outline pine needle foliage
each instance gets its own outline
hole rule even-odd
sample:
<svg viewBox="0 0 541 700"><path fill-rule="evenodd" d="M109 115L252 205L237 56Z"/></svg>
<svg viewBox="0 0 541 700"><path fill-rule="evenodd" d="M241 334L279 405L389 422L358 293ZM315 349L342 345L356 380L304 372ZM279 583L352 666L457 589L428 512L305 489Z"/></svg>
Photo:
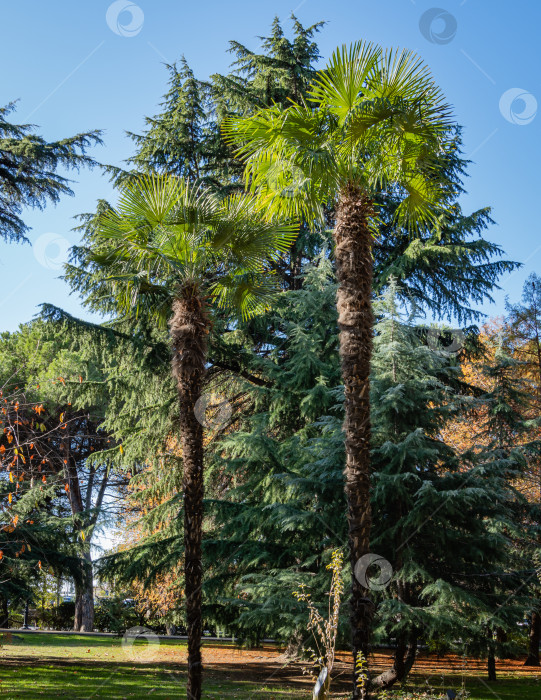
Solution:
<svg viewBox="0 0 541 700"><path fill-rule="evenodd" d="M78 171L81 167L93 167L98 163L86 153L89 148L102 143L100 131L91 131L49 143L41 136L35 133L35 126L31 124L15 124L8 120L17 105L13 102L0 108L0 237L7 241L28 242L27 235L29 229L21 217L23 210L29 207L41 209L49 202L57 203L62 195L73 195L69 179L59 173L59 168Z"/></svg>

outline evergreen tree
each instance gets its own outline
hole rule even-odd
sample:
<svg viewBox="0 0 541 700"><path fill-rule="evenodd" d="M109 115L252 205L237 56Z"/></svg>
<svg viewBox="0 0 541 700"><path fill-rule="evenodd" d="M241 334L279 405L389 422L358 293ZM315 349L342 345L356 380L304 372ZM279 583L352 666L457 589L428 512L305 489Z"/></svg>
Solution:
<svg viewBox="0 0 541 700"><path fill-rule="evenodd" d="M504 459L492 445L480 455L470 451L462 454L442 440L442 430L448 421L470 407L471 399L459 395L453 387L460 368L454 356L439 349L424 345L415 329L401 320L392 283L378 308L382 319L376 324L372 392L374 428L372 461L374 490L373 507L378 516L374 523L373 550L393 564L394 574L378 608L379 633L395 638L397 644L392 667L373 680L376 686L384 688L404 679L414 664L418 640L445 639L451 646L456 639L470 640L470 653L481 654L488 634L490 640L497 629L512 629L521 615L518 600L506 600L520 580L518 572L508 572L510 535L515 532L514 505L520 498L511 482L520 474L520 463L511 457Z"/></svg>
<svg viewBox="0 0 541 700"><path fill-rule="evenodd" d="M342 546L346 538L341 460L344 453L343 436L338 432L321 445L318 438L332 415L342 417L343 392L339 386L340 378L336 337L335 285L329 260L323 255L307 272L302 289L283 293L278 308L260 322L275 328L274 340L252 368L259 381L240 380L243 397L231 429L208 448L210 481L215 485L212 507L216 524L205 541L206 556L215 563L205 585L211 603L208 614L219 624L253 642L268 634L292 645L298 645L302 638L304 611L293 598L292 592L300 581L309 584L318 600L323 600L328 584L324 565L335 548ZM239 353L246 338L241 330L233 341Z"/></svg>
<svg viewBox="0 0 541 700"><path fill-rule="evenodd" d="M397 293L402 303L430 314L439 319L446 319L461 324L479 320L485 315L472 304L481 306L493 301L492 294L501 275L519 268L519 264L502 259L503 250L482 236L492 222L490 208L486 207L468 214L463 213L459 198L465 193L464 184L469 161L463 159L461 128L453 127L449 135L450 147L438 158L438 168L449 189L450 204L436 225L419 232L415 237L395 222L395 214L400 202L400 193L390 187L378 194L379 216L378 234L374 248L374 288L377 293L382 293L392 278L399 283Z"/></svg>
<svg viewBox="0 0 541 700"><path fill-rule="evenodd" d="M63 194L73 195L69 180L57 172L61 168L77 170L84 166L93 166L97 163L85 153L90 146L102 143L99 130L88 132L54 142L48 142L34 132L34 125L26 124L20 125L9 122L8 117L15 108L15 102L0 108L0 237L7 241L23 242L27 240L28 227L20 217L24 208L31 207L43 208L47 202L56 203Z"/></svg>
<svg viewBox="0 0 541 700"><path fill-rule="evenodd" d="M208 159L206 138L209 127L209 112L211 108L207 97L209 86L196 79L192 70L183 56L179 67L175 64L165 66L169 72L169 88L161 102L162 112L156 116L145 118L146 129L142 135L127 132L136 145L136 154L127 160L136 172L149 172L167 173L193 181L203 178L205 174L205 166ZM118 180L123 181L122 171L118 171Z"/></svg>
<svg viewBox="0 0 541 700"><path fill-rule="evenodd" d="M211 77L213 94L218 106L217 111L220 116L233 113L244 114L277 104L286 107L290 100L300 101L307 96L309 87L315 75L315 65L319 58L319 50L317 44L313 39L326 22L319 22L305 28L292 14L293 32L293 39L288 39L285 35L278 17L274 18L269 37L260 37L262 53L257 53L236 41L230 41L229 51L236 57L232 65L233 70L227 75L215 74Z"/></svg>

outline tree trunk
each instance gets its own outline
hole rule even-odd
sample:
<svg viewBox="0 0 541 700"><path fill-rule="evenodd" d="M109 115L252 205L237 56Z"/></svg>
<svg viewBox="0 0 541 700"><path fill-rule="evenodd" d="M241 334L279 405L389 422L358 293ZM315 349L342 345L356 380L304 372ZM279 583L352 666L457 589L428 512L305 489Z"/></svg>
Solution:
<svg viewBox="0 0 541 700"><path fill-rule="evenodd" d="M338 282L337 303L342 376L345 387L345 446L346 450L345 489L347 502L348 536L352 573L359 559L370 552L371 509L370 502L370 387L369 383L373 325L372 302L372 286L373 268L371 248L372 240L368 225L373 213L372 201L357 186L349 185L341 192L336 217L336 227L334 232L336 268ZM374 610L366 581L360 581L353 575L350 610L354 664L354 683L353 698L369 698L367 687L360 689L362 678L355 665L360 654L368 659L370 635Z"/></svg>
<svg viewBox="0 0 541 700"><path fill-rule="evenodd" d="M0 595L0 628L8 629L10 627L9 622L8 598L3 595Z"/></svg>
<svg viewBox="0 0 541 700"><path fill-rule="evenodd" d="M405 635L399 638L393 661L393 666L379 675L372 681L371 686L384 690L390 688L397 682L401 682L407 678L415 661L417 649L417 636L414 632L407 643Z"/></svg>
<svg viewBox="0 0 541 700"><path fill-rule="evenodd" d="M284 655L287 660L298 660L301 652L303 648L305 637L299 630L295 630L290 636L288 642Z"/></svg>
<svg viewBox="0 0 541 700"><path fill-rule="evenodd" d="M496 667L494 649L492 645L490 645L489 648L487 662L487 672L489 681L497 681L496 671Z"/></svg>
<svg viewBox="0 0 541 700"><path fill-rule="evenodd" d="M541 614L535 610L532 612L529 636L529 642L528 655L524 665L538 667L540 666L539 649L541 638Z"/></svg>
<svg viewBox="0 0 541 700"><path fill-rule="evenodd" d="M76 632L80 631L81 624L82 620L82 590L80 584L76 583L75 586L75 610L74 615L73 630Z"/></svg>
<svg viewBox="0 0 541 700"><path fill-rule="evenodd" d="M93 567L89 552L85 552L81 565L82 572L81 581L75 585L76 593L74 623L74 630L81 632L93 632L94 614L93 579Z"/></svg>
<svg viewBox="0 0 541 700"><path fill-rule="evenodd" d="M202 671L201 648L202 624L201 610L202 592L202 567L201 554L203 507L203 427L195 413L195 405L201 394L205 369L206 343L209 326L209 321L197 289L184 287L180 298L173 302L173 315L170 325L173 352L172 367L177 384L180 406L180 423L183 466L185 574L185 586L188 644L187 700L200 700L202 689Z"/></svg>

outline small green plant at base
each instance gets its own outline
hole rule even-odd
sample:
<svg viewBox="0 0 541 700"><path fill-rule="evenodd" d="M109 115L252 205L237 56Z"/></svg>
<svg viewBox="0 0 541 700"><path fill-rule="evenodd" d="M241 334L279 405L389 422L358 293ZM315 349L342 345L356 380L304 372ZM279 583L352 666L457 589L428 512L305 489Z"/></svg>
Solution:
<svg viewBox="0 0 541 700"><path fill-rule="evenodd" d="M361 693L361 699L364 699L366 695L368 684L368 661L362 652L359 652L356 661L355 665L357 673L357 686Z"/></svg>
<svg viewBox="0 0 541 700"><path fill-rule="evenodd" d="M318 653L312 652L313 671L318 675L326 668L327 674L322 686L317 695L314 690L314 698L325 700L330 697L331 676L334 665L340 606L344 588L342 579L343 555L340 550L334 550L331 556L331 560L326 568L332 572L331 583L329 593L328 615L327 620L323 617L311 599L311 595L304 584L293 594L296 598L306 604L309 612L309 616L307 628L312 634Z"/></svg>

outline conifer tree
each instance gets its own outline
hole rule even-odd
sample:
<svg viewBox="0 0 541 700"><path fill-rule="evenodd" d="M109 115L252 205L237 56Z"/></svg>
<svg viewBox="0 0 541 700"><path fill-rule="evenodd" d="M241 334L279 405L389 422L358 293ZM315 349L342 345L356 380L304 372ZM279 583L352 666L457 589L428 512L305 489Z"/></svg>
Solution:
<svg viewBox="0 0 541 700"><path fill-rule="evenodd" d="M84 166L94 166L97 162L85 154L88 148L101 142L101 131L86 132L61 140L49 142L35 133L35 127L30 124L14 124L7 120L15 108L15 103L11 103L0 108L0 237L7 241L23 242L27 240L28 227L21 218L22 210L28 207L43 208L47 202L57 203L62 195L73 195L69 180L59 173L59 169L78 170Z"/></svg>
<svg viewBox="0 0 541 700"><path fill-rule="evenodd" d="M302 288L284 293L279 307L260 320L264 326L272 326L275 332L264 357L255 360L251 369L260 382L239 378L243 399L233 417L232 428L208 447L209 472L215 485L213 508L216 525L206 540L206 556L215 563L206 584L210 599L215 601L209 612L219 624L252 642L269 634L293 646L299 644L304 612L291 595L299 580L309 584L319 600L324 599L327 584L325 566L334 548L342 546L346 538L341 460L344 454L343 439L339 431L321 445L318 438L332 415L339 422L342 417L343 390L339 386L338 350L335 336L336 312L333 301L336 289L329 260L323 255L307 272ZM231 341L238 356L248 337L242 328ZM220 345L213 354L219 358Z"/></svg>
<svg viewBox="0 0 541 700"><path fill-rule="evenodd" d="M414 662L419 639L471 640L471 653L482 653L482 646L498 627L510 629L519 618L521 608L515 599L501 605L519 580L518 574L509 577L507 570L509 553L508 539L514 520L513 504L520 498L511 483L520 473L520 464L511 458L504 460L492 447L482 454L462 453L443 441L440 433L448 420L469 408L471 400L456 393L454 378L459 374L459 365L454 355L422 343L418 333L401 319L393 283L379 304L381 319L376 325L372 399L374 422L372 466L374 488L373 507L378 516L374 526L373 550L393 564L394 573L390 585L383 593L379 609L380 631L397 639L393 667L373 680L376 686L385 688L406 677Z"/></svg>
<svg viewBox="0 0 541 700"><path fill-rule="evenodd" d="M209 127L209 116L208 85L196 79L193 71L183 56L178 67L176 64L165 66L169 72L169 87L161 102L162 112L155 117L145 117L146 131L141 135L127 132L137 147L135 154L127 161L136 172L148 172L167 173L193 181L205 178L205 164L208 159L206 138ZM122 172L118 171L120 182L123 178Z"/></svg>
<svg viewBox="0 0 541 700"><path fill-rule="evenodd" d="M502 248L483 237L492 222L490 207L486 207L470 213L463 212L459 199L465 192L464 182L469 162L464 159L462 151L462 129L455 125L449 134L450 148L439 156L438 166L450 191L450 204L444 216L440 217L437 225L420 232L413 238L406 230L397 225L393 218L400 201L399 193L391 188L383 191L377 197L380 217L377 240L374 246L374 290L382 294L391 279L398 281L397 293L402 303L426 312L441 320L445 319L461 325L479 321L485 315L478 308L493 302L493 290L498 288L498 281L501 275L517 269L520 264L504 259Z"/></svg>
<svg viewBox="0 0 541 700"><path fill-rule="evenodd" d="M260 37L262 53L258 53L236 41L231 41L229 50L235 57L231 72L227 75L215 74L211 76L213 93L218 105L217 111L222 118L227 114L235 113L246 114L261 108L279 104L285 107L291 99L298 101L307 96L307 91L315 73L315 67L319 57L319 50L314 38L326 22L318 22L306 28L292 14L293 40L286 37L278 17L274 18L269 37Z"/></svg>

